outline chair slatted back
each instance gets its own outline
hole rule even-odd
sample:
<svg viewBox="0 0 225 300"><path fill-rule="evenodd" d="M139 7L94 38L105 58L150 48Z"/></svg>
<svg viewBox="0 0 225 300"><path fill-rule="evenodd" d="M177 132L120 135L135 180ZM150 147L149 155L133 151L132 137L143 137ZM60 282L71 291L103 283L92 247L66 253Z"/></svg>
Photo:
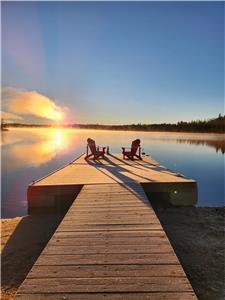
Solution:
<svg viewBox="0 0 225 300"><path fill-rule="evenodd" d="M89 139L88 137L87 142L92 154L96 154L97 152L95 141L90 138Z"/></svg>
<svg viewBox="0 0 225 300"><path fill-rule="evenodd" d="M135 155L140 145L140 139L137 139L133 141L131 147L131 154L134 155Z"/></svg>

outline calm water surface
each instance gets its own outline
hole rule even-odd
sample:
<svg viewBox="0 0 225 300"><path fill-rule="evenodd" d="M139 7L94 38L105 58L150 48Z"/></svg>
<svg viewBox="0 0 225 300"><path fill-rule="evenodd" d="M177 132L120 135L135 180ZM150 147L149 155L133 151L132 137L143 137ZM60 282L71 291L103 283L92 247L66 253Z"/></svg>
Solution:
<svg viewBox="0 0 225 300"><path fill-rule="evenodd" d="M165 166L197 181L199 194L198 201L199 206L224 206L224 157L225 139L224 135L167 133L131 132L78 130L72 129L11 129L8 131L1 132L2 136L2 202L2 218L26 215L27 211L27 206L26 191L28 184L72 160L83 152L85 152L86 146L86 139L89 137L95 139L100 146L105 146L109 145L111 152L121 152L121 146L130 146L131 141L136 138L140 138L145 152Z"/></svg>

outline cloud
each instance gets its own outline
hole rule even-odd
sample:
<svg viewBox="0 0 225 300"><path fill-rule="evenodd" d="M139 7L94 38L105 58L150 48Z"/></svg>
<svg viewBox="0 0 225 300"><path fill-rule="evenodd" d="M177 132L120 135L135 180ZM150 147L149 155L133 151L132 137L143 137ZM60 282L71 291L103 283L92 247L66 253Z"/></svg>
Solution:
<svg viewBox="0 0 225 300"><path fill-rule="evenodd" d="M3 87L2 97L5 102L6 106L10 112L18 114L26 115L30 115L51 120L60 120L63 116L63 112L61 107L57 106L53 100L46 96L41 94L36 91L31 91L21 90L16 88L10 87Z"/></svg>
<svg viewBox="0 0 225 300"><path fill-rule="evenodd" d="M23 118L18 115L7 112L0 111L2 112L0 112L1 118L2 119L7 121L12 120L22 120Z"/></svg>

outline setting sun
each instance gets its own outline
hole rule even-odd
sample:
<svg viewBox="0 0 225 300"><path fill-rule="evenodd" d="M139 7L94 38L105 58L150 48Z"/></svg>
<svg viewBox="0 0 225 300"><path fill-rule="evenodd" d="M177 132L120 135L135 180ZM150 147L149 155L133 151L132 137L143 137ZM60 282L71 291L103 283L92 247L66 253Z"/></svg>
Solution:
<svg viewBox="0 0 225 300"><path fill-rule="evenodd" d="M55 118L57 121L62 120L63 116L64 115L60 112L55 112Z"/></svg>

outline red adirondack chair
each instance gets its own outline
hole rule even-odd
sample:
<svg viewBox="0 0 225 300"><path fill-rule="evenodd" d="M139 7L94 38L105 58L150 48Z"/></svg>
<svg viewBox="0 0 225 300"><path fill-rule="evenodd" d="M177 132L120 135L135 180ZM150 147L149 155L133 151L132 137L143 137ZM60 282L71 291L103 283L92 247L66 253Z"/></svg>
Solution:
<svg viewBox="0 0 225 300"><path fill-rule="evenodd" d="M129 159L134 160L134 157L136 157L141 160L142 160L141 155L140 139L137 139L132 142L131 148L127 148L123 147L122 148L123 159L125 159L126 156ZM126 149L131 149L127 151ZM137 153L138 151L138 155Z"/></svg>
<svg viewBox="0 0 225 300"><path fill-rule="evenodd" d="M104 148L103 146L101 151L99 147L96 147L95 141L90 138L88 138L87 141L87 153L85 159L90 158L88 157L94 156L94 159L97 159L101 157L104 158L105 150L105 146ZM90 148L91 153L89 155L88 151Z"/></svg>

